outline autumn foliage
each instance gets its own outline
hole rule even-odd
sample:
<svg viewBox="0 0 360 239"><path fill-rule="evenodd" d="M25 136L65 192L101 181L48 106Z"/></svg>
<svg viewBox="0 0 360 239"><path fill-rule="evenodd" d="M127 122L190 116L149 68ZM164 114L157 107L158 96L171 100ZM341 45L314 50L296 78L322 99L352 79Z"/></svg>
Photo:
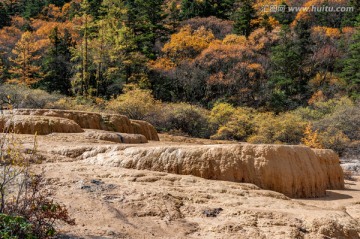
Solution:
<svg viewBox="0 0 360 239"><path fill-rule="evenodd" d="M312 129L312 125L310 124L308 124L306 128L304 133L304 137L302 140L303 144L312 148L315 148L320 149L323 147L320 142L319 137L318 130L313 131Z"/></svg>
<svg viewBox="0 0 360 239"><path fill-rule="evenodd" d="M323 147L331 147L341 151L348 142L357 139L347 127L328 123L340 115L323 112L321 105L331 105L335 102L343 102L344 97L355 103L359 97L359 35L359 2L351 0L304 0L300 1L280 0L253 1L245 0L206 1L144 0L131 1L117 0L81 0L41 1L5 0L0 5L0 84L4 84L0 89L8 90L18 106L37 107L74 108L84 110L106 110L120 112L135 118L150 120L161 130L187 131L184 134L225 139L242 140L257 143L301 143L302 137L309 146L318 146L315 142L319 141ZM290 12L289 7L352 7L354 12L340 12L310 11ZM262 9L271 5L284 5L285 12L267 12ZM194 124L187 123L181 113L194 120ZM161 115L161 107L168 110L168 114ZM309 122L313 123L311 129L305 127ZM354 117L347 117L355 122ZM206 125L206 129L198 125Z"/></svg>

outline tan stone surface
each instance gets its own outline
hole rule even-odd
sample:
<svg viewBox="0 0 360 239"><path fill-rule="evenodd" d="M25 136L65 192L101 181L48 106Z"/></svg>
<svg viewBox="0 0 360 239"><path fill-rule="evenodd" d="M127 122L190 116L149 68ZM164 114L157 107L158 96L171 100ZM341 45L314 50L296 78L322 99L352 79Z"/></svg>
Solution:
<svg viewBox="0 0 360 239"><path fill-rule="evenodd" d="M322 167L325 172L325 176L327 180L327 188L330 189L343 189L344 187L343 183L344 181L344 177L343 173L339 173L339 167L340 163L339 158L337 154L330 150L324 150L314 149L313 151L319 160Z"/></svg>
<svg viewBox="0 0 360 239"><path fill-rule="evenodd" d="M55 132L62 133L80 133L85 131L81 128L78 124L71 120L63 118L52 117L42 116L33 116L13 115L15 116L8 115L0 116L0 132L3 132L4 130L21 134L30 134L45 135L50 134Z"/></svg>
<svg viewBox="0 0 360 239"><path fill-rule="evenodd" d="M159 137L156 130L155 129L151 124L145 121L133 120L132 119L131 123L134 127L134 133L138 134L142 134L146 136L149 139L156 140L154 141L159 141Z"/></svg>
<svg viewBox="0 0 360 239"><path fill-rule="evenodd" d="M299 146L294 146L235 144L237 145L177 146L143 147L131 147L124 150L115 148L102 153L93 153L94 157L90 157L85 160L89 163L142 170L148 170L178 174L196 176L208 179L221 180L239 182L252 183L264 189L268 189L282 193L290 197L315 197L324 196L327 189L342 189L344 186L343 173L339 163L339 158L330 150L324 151L318 156L310 148Z"/></svg>
<svg viewBox="0 0 360 239"><path fill-rule="evenodd" d="M75 239L92 239L96 238L109 239L140 239L144 238L149 239L252 239L294 239L298 238L311 239L322 239L326 238L343 239L359 239L360 228L359 224L360 218L360 182L347 182L348 189L328 191L326 196L316 199L296 200L288 198L279 193L263 190L251 184L229 182L202 179L198 177L111 167L107 166L90 165L81 161L65 163L49 163L38 166L39 170L44 169L55 200L63 202L69 209L70 214L76 219L77 226L61 225L60 230ZM223 211L216 217L205 217L204 211L222 207ZM93 179L101 181L100 185L92 184Z"/></svg>
<svg viewBox="0 0 360 239"><path fill-rule="evenodd" d="M103 114L86 112L76 111L61 110L47 109L18 109L11 111L12 114L19 115L50 116L64 118L72 120L79 124L81 128L86 129L93 129L111 131L122 133L135 134L143 134L148 140L159 141L159 138L156 129L150 124L144 121L133 121L129 120L126 116L121 115L109 114Z"/></svg>
<svg viewBox="0 0 360 239"><path fill-rule="evenodd" d="M85 135L89 138L118 143L133 144L141 144L148 143L147 139L144 135L140 134L136 134L116 133L104 131L87 131Z"/></svg>
<svg viewBox="0 0 360 239"><path fill-rule="evenodd" d="M156 148L161 149L166 148L171 156L182 160L185 148L193 152L198 147L200 152L206 151L207 158L215 156L221 151L218 147L224 149L225 155L230 155L231 150L238 150L218 169L213 171L213 175L221 175L214 172L226 172L231 175L231 166L238 160L238 152L246 151L243 156L249 155L248 162L256 163L258 168L268 169L283 161L283 165L277 170L300 169L284 175L299 174L307 175L315 181L311 172L299 172L311 166L314 170L330 158L334 158L332 170L323 168L313 174L317 175L330 175L330 171L336 170L336 157L329 151L313 152L306 148L297 153L277 145L278 154L284 156L276 158L270 163L265 157L270 157L275 148L245 144L213 145L226 142L159 135L164 141L138 145L130 144L120 144L86 137L86 134L95 130L85 130L86 133L52 134L37 137L39 154L45 161L40 165L34 165L33 170L44 173L48 187L55 201L64 203L72 216L76 219L76 226L59 225L58 229L65 234L64 238L81 239L116 239L120 238L133 239L144 238L155 239L159 238L198 239L243 239L254 238L289 239L296 238L313 239L334 238L353 239L360 238L360 182L346 181L344 190L327 190L323 197L306 199L292 199L280 193L262 189L254 184L205 179L189 175L182 175L160 172L113 167L106 163L101 166L88 161L96 158L99 163L101 157L108 158L110 153L117 155L122 151L127 155L136 155L136 160L128 160L132 164L136 162L142 167L147 168L146 161L152 166L162 160L141 161L139 157L152 158ZM30 135L15 135L26 149L32 147L34 137ZM302 157L285 161L294 155L310 155L309 158L318 159L318 163L301 163ZM198 172L207 172L209 163L199 163L195 154L189 168L202 164L207 167L199 167ZM206 217L203 213L216 208L224 209L215 217ZM330 188L328 179L322 178L320 182ZM247 166L244 170L255 169L255 166ZM252 161L250 152L257 152ZM166 156L158 155L165 163ZM210 160L211 164L216 165L216 160ZM291 162L297 167L288 167ZM293 183L285 180L282 184ZM217 161L224 162L225 157ZM284 172L276 171L280 176Z"/></svg>

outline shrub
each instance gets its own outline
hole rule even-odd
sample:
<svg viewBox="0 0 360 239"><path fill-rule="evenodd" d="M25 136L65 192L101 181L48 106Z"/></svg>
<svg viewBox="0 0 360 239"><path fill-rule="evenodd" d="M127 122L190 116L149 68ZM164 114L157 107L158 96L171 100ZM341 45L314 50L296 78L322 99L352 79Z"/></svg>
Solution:
<svg viewBox="0 0 360 239"><path fill-rule="evenodd" d="M61 98L61 95L52 94L52 95L42 90L36 89L31 89L24 85L16 85L4 84L0 86L0 106L11 104L15 108L45 108L48 103L55 102Z"/></svg>
<svg viewBox="0 0 360 239"><path fill-rule="evenodd" d="M265 143L267 144L274 143L273 139L275 134L276 128L276 122L275 115L272 113L260 113L255 116L253 121L255 125L255 130L254 134L249 137L247 141L247 142L252 143Z"/></svg>
<svg viewBox="0 0 360 239"><path fill-rule="evenodd" d="M44 190L45 184L42 175L36 175L30 171L30 164L38 161L36 154L36 148L24 151L17 145L20 145L13 134L7 133L1 134L0 143L0 215L0 238L23 239L46 239L56 235L55 224L60 221L73 225L75 222L69 216L66 208L50 199L50 195L48 191Z"/></svg>
<svg viewBox="0 0 360 239"><path fill-rule="evenodd" d="M324 148L331 149L335 151L341 155L349 144L350 143L350 139L340 130L336 128L332 127L328 127L328 128L320 133L320 141Z"/></svg>
<svg viewBox="0 0 360 239"><path fill-rule="evenodd" d="M0 214L0 238L5 239L34 239L38 238L32 233L32 224L30 224L27 220L22 217L18 216L12 216L5 214Z"/></svg>
<svg viewBox="0 0 360 239"><path fill-rule="evenodd" d="M352 140L360 140L360 107L355 105L351 106L345 105L339 108L331 114L327 115L320 120L314 123L314 126L320 131L326 131L330 127L342 132L349 138Z"/></svg>
<svg viewBox="0 0 360 239"><path fill-rule="evenodd" d="M354 105L352 101L348 98L346 97L342 97L344 98L336 99L332 99L328 101L322 101L314 103L313 105L305 108L299 108L293 112L296 113L294 114L298 115L305 120L311 120L309 121L319 120L340 110L345 107L350 107Z"/></svg>
<svg viewBox="0 0 360 239"><path fill-rule="evenodd" d="M356 104L347 97L343 97L343 98L320 102L316 102L311 106L304 108L297 109L294 113L305 121L309 121L313 124L312 130L318 132L319 143L325 148L329 148L334 150L341 155L351 140L360 140L360 105Z"/></svg>
<svg viewBox="0 0 360 239"><path fill-rule="evenodd" d="M319 136L318 130L315 130L315 132L312 128L312 125L309 123L306 128L304 133L304 137L302 140L303 144L309 147L319 149L323 148L323 147L320 141Z"/></svg>
<svg viewBox="0 0 360 239"><path fill-rule="evenodd" d="M223 104L215 106L212 112L213 119L221 125L216 134L211 137L213 139L232 140L236 140L243 141L254 132L254 125L252 121L254 116L254 112L248 108L240 108L233 109L227 105Z"/></svg>
<svg viewBox="0 0 360 239"><path fill-rule="evenodd" d="M248 138L248 142L253 143L273 143L298 144L301 142L306 124L301 118L296 115L292 113L285 113L277 116L272 113L258 113L254 119L255 129L255 133Z"/></svg>
<svg viewBox="0 0 360 239"><path fill-rule="evenodd" d="M209 121L219 126L224 126L231 118L234 114L236 109L230 104L226 103L216 103L212 109L210 113Z"/></svg>
<svg viewBox="0 0 360 239"><path fill-rule="evenodd" d="M158 126L163 127L165 131L176 130L181 131L191 136L196 137L208 138L214 131L213 127L209 121L209 112L203 108L185 103L177 103L175 104L167 104L162 106L164 114L162 122L162 126L158 125Z"/></svg>
<svg viewBox="0 0 360 239"><path fill-rule="evenodd" d="M98 112L102 111L105 107L105 102L103 99L99 98L91 97L86 97L79 96L75 97L65 97L61 98L55 102L47 103L46 108L56 109L69 110L87 111L90 112Z"/></svg>
<svg viewBox="0 0 360 239"><path fill-rule="evenodd" d="M150 115L157 110L157 106L160 102L156 101L149 90L144 90L136 88L126 90L126 92L115 99L109 101L106 107L109 110L121 114L125 115L132 119L140 120L144 120Z"/></svg>

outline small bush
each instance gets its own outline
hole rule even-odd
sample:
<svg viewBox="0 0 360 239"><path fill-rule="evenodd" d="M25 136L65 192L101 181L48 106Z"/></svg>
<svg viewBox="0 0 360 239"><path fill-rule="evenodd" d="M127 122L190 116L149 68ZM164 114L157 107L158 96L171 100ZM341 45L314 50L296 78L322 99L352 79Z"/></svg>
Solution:
<svg viewBox="0 0 360 239"><path fill-rule="evenodd" d="M248 138L248 142L253 143L265 143L294 144L299 144L304 135L306 124L301 118L296 115L292 113L285 113L277 116L272 113L258 113L254 119L255 129L255 133Z"/></svg>
<svg viewBox="0 0 360 239"><path fill-rule="evenodd" d="M111 111L128 116L131 119L142 120L146 119L149 115L153 114L157 109L157 105L161 102L156 101L149 90L144 90L136 88L132 88L127 90L126 92L115 99L109 101L106 108Z"/></svg>
<svg viewBox="0 0 360 239"><path fill-rule="evenodd" d="M228 122L230 121L236 110L231 104L225 103L218 103L216 104L215 104L211 111L209 119L211 123L212 123L218 126L223 126Z"/></svg>
<svg viewBox="0 0 360 239"><path fill-rule="evenodd" d="M83 97L80 96L76 97L65 97L61 98L55 102L47 103L46 108L56 109L67 110L74 110L92 112L98 112L102 111L105 107L105 102L104 100L100 98L90 97Z"/></svg>
<svg viewBox="0 0 360 239"><path fill-rule="evenodd" d="M305 121L310 121L313 126L311 131L318 132L318 139L323 148L328 148L334 150L341 155L349 144L351 140L360 140L360 105L355 103L348 98L344 97L339 99L334 99L327 101L316 102L311 106L304 108L300 108L294 111L294 113Z"/></svg>
<svg viewBox="0 0 360 239"><path fill-rule="evenodd" d="M320 120L327 116L332 114L344 108L353 106L354 104L349 98L345 97L338 99L332 99L328 101L322 101L314 103L313 105L305 108L299 108L293 112L295 113L295 114L299 116L303 119L309 121L313 121Z"/></svg>
<svg viewBox="0 0 360 239"><path fill-rule="evenodd" d="M339 131L343 132L349 139L354 140L360 140L360 106L343 106L331 114L327 115L320 120L314 123L314 125L320 132L325 131L329 128L334 128Z"/></svg>
<svg viewBox="0 0 360 239"><path fill-rule="evenodd" d="M267 138L263 136L259 135L254 135L250 136L247 140L247 142L254 144L271 144L272 142Z"/></svg>
<svg viewBox="0 0 360 239"><path fill-rule="evenodd" d="M4 84L0 86L0 106L7 105L11 105L15 108L45 108L47 104L58 101L61 97L60 95L50 94L42 90L36 89L31 89L24 85L16 85Z"/></svg>
<svg viewBox="0 0 360 239"><path fill-rule="evenodd" d="M315 130L315 131L312 129L312 125L309 123L306 128L304 134L304 138L302 139L302 143L307 146L313 148L320 149L324 148L323 147L320 141L319 136L318 130Z"/></svg>
<svg viewBox="0 0 360 239"><path fill-rule="evenodd" d="M324 148L331 149L335 151L341 155L349 144L350 144L350 139L340 130L332 127L328 127L328 128L320 133L320 141Z"/></svg>
<svg viewBox="0 0 360 239"><path fill-rule="evenodd" d="M278 116L271 112L263 113L259 113L250 108L240 108L242 107L234 108L228 104L221 103L216 105L211 112L210 117L211 122L220 127L218 129L216 134L211 137L212 139L233 140L246 141L250 143L256 143L258 144L263 143L270 144L274 143L285 144L296 144L300 143L303 136L306 123L297 115L293 113L285 113Z"/></svg>
<svg viewBox="0 0 360 239"><path fill-rule="evenodd" d="M20 148L20 144L13 134L7 133L3 133L0 138L0 209L0 238L19 239L46 239L56 235L55 224L60 221L73 225L75 222L69 216L66 208L54 202L50 197L49 192L45 190L45 184L42 175L36 175L30 171L30 164L38 161L36 154L36 140L34 143L34 149L25 151Z"/></svg>
<svg viewBox="0 0 360 239"><path fill-rule="evenodd" d="M37 237L32 233L32 229L33 225L27 221L27 220L22 217L18 216L12 216L5 214L0 214L0 238L5 239L36 239Z"/></svg>
<svg viewBox="0 0 360 239"><path fill-rule="evenodd" d="M162 127L165 131L176 130L181 131L191 136L195 137L208 138L214 131L214 127L210 124L208 116L209 116L209 112L203 108L185 103L178 103L176 104L169 104L163 105L163 115L162 122L158 126Z"/></svg>
<svg viewBox="0 0 360 239"><path fill-rule="evenodd" d="M221 125L216 134L211 137L212 139L231 140L236 140L243 141L249 136L254 133L254 124L253 122L254 114L253 110L246 108L237 108L233 110L229 107L225 105L220 108L220 104L213 109L212 113L217 112L211 116L218 116L214 117L217 121ZM219 109L221 110L213 110L215 109Z"/></svg>

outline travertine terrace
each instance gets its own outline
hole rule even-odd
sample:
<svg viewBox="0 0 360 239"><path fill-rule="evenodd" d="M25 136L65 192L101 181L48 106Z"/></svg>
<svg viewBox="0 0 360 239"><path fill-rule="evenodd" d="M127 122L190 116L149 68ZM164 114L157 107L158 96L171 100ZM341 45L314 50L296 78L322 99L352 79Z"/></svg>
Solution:
<svg viewBox="0 0 360 239"><path fill-rule="evenodd" d="M49 129L36 137L38 156L44 163L33 165L33 170L44 174L47 186L55 201L64 203L72 216L76 219L77 226L62 225L57 229L67 238L103 239L132 238L227 238L317 238L359 238L360 203L360 184L356 182L344 181L338 157L335 153L329 150L313 150L303 146L259 145L178 137L154 133L155 129L148 122L142 132L153 132L151 137L145 134L134 134L135 130L131 130L132 123L125 116L93 114L84 112L79 112L48 110L18 110L14 115L2 116L2 119L18 119L19 124L38 130L39 120L43 124L40 128ZM20 134L15 135L24 148L24 152L30 152L34 144L33 131L23 131L21 127L15 127ZM61 128L69 123L74 126L75 132L63 132ZM208 217L210 211L220 208L219 214ZM55 122L59 122L58 126L53 126Z"/></svg>
<svg viewBox="0 0 360 239"><path fill-rule="evenodd" d="M344 189L344 183L343 173L339 163L339 159L335 153L329 150L313 150L307 147L295 146L235 144L227 145L168 145L152 143L152 144L134 146L134 144L141 144L160 139L154 127L147 122L130 120L125 116L71 111L53 110L38 110L18 109L1 118L9 120L14 117L15 126L15 132L29 134L33 134L38 130L40 134L61 133L81 133L83 129L87 129L83 137L90 140L98 140L123 144L112 145L104 147L103 145L94 145L74 154L76 159L92 164L104 165L141 170L147 170L185 175L191 175L207 179L229 181L241 183L252 183L264 189L276 191L295 198L308 198L325 196L327 189ZM133 143L131 147L125 146ZM67 150L71 151L71 147Z"/></svg>

